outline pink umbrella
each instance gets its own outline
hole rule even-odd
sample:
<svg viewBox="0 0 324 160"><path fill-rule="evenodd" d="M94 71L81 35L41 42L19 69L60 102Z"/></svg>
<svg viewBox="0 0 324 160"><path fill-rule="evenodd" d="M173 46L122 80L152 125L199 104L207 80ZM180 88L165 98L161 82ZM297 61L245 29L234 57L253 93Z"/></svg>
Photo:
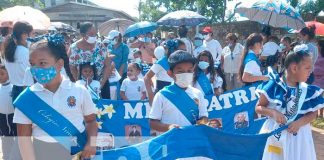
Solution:
<svg viewBox="0 0 324 160"><path fill-rule="evenodd" d="M31 24L35 30L47 30L50 26L50 18L42 12L41 11L28 6L17 6L9 8L8 8L0 12L0 24L4 22L10 22L10 21L14 23L18 21L25 21Z"/></svg>

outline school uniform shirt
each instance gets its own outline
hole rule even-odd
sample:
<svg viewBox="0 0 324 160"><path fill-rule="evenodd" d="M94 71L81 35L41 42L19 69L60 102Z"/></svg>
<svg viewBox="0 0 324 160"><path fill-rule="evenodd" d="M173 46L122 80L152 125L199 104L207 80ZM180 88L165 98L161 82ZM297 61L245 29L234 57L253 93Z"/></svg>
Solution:
<svg viewBox="0 0 324 160"><path fill-rule="evenodd" d="M223 79L220 77L219 76L215 76L213 83L210 83L212 88L214 89L221 88L223 84ZM204 94L204 93L201 87L198 82L197 80L194 85L194 87L198 89ZM210 74L209 73L206 75L209 81L210 78ZM213 91L214 93L214 90Z"/></svg>
<svg viewBox="0 0 324 160"><path fill-rule="evenodd" d="M203 44L211 53L215 62L217 59L219 62L221 58L222 48L222 47L218 41L214 39L213 39L209 41L204 40L204 44Z"/></svg>
<svg viewBox="0 0 324 160"><path fill-rule="evenodd" d="M196 57L197 58L200 53L205 50L209 51L207 47L206 49L206 47L202 45L202 46L196 48L193 52L194 57Z"/></svg>
<svg viewBox="0 0 324 160"><path fill-rule="evenodd" d="M222 49L222 54L224 57L224 72L227 73L231 73L233 74L238 73L240 67L240 63L242 52L244 48L241 44L237 43L236 43L232 53L229 46L224 47L223 51Z"/></svg>
<svg viewBox="0 0 324 160"><path fill-rule="evenodd" d="M90 94L84 86L74 83L67 79L63 79L59 87L55 93L53 93L45 88L41 84L37 83L31 86L30 89L33 92L46 103L54 109L61 114L68 120L81 132L85 131L85 127L83 123L84 121L84 117L92 114L96 114L97 111L93 102L92 101ZM36 125L17 108L16 107L14 114L13 122L20 124L32 124L32 136L37 139L42 141L49 142L58 142L54 138L50 137L47 133ZM32 108L32 106L29 107Z"/></svg>
<svg viewBox="0 0 324 160"><path fill-rule="evenodd" d="M94 92L98 94L96 95L100 95L101 90L100 87L100 82L96 80L92 80L90 84L89 85ZM77 81L76 82L76 83L81 85L85 86L86 82L85 80L79 80Z"/></svg>
<svg viewBox="0 0 324 160"><path fill-rule="evenodd" d="M188 120L181 112L177 107L159 92L155 95L155 96L153 100L152 107L149 116L150 119L160 120L162 122L160 123L169 124L176 124L183 127L184 126L190 126L191 124ZM198 105L199 113L199 118L204 117L208 117L207 106L208 106L208 102L204 97L203 93L199 90L190 86L184 91L189 95L190 98L195 99L199 101ZM182 97L178 97L176 98L180 98Z"/></svg>
<svg viewBox="0 0 324 160"><path fill-rule="evenodd" d="M13 85L9 83L9 80L7 83L3 83L6 85L0 84L0 113L3 114L10 114L14 113L14 108L12 102L12 98L11 93Z"/></svg>
<svg viewBox="0 0 324 160"><path fill-rule="evenodd" d="M174 81L173 78L172 78L168 75L166 70L160 65L155 63L151 68L151 69L154 73L156 77L157 80L167 82L172 82Z"/></svg>
<svg viewBox="0 0 324 160"><path fill-rule="evenodd" d="M262 74L260 66L258 65L256 61L249 61L244 67L244 71L242 71L250 74L254 76L260 76L264 75ZM254 52L251 50L249 50L249 53Z"/></svg>
<svg viewBox="0 0 324 160"><path fill-rule="evenodd" d="M10 83L17 86L24 86L23 82L25 71L25 69L29 67L30 66L29 59L29 50L25 46L19 45L18 45L15 51L14 60L14 62L9 62L5 60L5 66L8 72Z"/></svg>
<svg viewBox="0 0 324 160"><path fill-rule="evenodd" d="M129 99L127 100L141 100L142 94L142 93L146 91L145 84L143 80L144 79L139 79L139 78L135 81L133 81L128 78L126 78L122 83L120 90L125 92L125 96Z"/></svg>

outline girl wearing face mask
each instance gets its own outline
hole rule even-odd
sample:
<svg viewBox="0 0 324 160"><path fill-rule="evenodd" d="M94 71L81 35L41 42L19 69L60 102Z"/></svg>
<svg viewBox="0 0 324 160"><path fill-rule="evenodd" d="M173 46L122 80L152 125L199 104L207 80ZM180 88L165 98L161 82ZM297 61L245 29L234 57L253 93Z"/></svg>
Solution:
<svg viewBox="0 0 324 160"><path fill-rule="evenodd" d="M202 51L197 58L199 60L198 65L195 66L195 69L193 81L193 86L203 92L205 96L211 96L215 95L217 96L221 94L222 92L223 79L218 75L215 68L214 67L214 61L210 52L208 51Z"/></svg>
<svg viewBox="0 0 324 160"><path fill-rule="evenodd" d="M103 98L110 98L109 85L108 79L111 72L111 59L104 44L100 43L97 39L96 34L97 32L94 25L90 22L81 23L79 27L82 38L71 45L68 55L70 56L69 59L72 73L75 79L80 76L78 75L80 72L78 66L84 63L90 63L95 65L97 71L96 73L100 82L102 90L101 93Z"/></svg>
<svg viewBox="0 0 324 160"><path fill-rule="evenodd" d="M193 45L194 43L195 48L193 52L194 57L198 57L198 56L202 51L207 50L208 50L203 44L204 37L203 36L203 35L198 33L197 35L196 33L194 40Z"/></svg>
<svg viewBox="0 0 324 160"><path fill-rule="evenodd" d="M82 158L89 158L96 153L95 141L97 134L97 130L96 115L97 111L89 93L84 86L80 85L74 83L74 78L69 68L69 61L65 49L63 37L54 35L40 41L31 46L30 53L31 72L37 83L26 89L17 99L13 105L16 107L14 115L13 122L17 123L18 137L20 152L24 159L71 159L70 151L74 154L82 150ZM78 137L75 141L79 144L68 144L68 140L61 137L72 138L71 136ZM69 78L67 79L59 73L64 66ZM74 149L70 146L81 146ZM33 142L30 140L33 135Z"/></svg>
<svg viewBox="0 0 324 160"><path fill-rule="evenodd" d="M13 28L13 32L12 35L6 43L5 41L4 56L4 63L9 75L9 79L13 86L12 92L13 100L13 102L16 98L23 90L24 83L23 82L25 72L26 71L24 70L30 66L29 61L29 51L28 47L27 38L32 34L33 28L29 23L25 22L16 22Z"/></svg>
<svg viewBox="0 0 324 160"><path fill-rule="evenodd" d="M168 62L170 67L168 74L174 79L175 83L165 87L156 94L153 101L151 110L149 115L151 128L157 131L161 132L165 132L174 128L176 128L198 124L207 124L208 114L207 110L208 102L204 97L203 93L199 90L191 86L193 78L194 73L194 67L196 64L196 60L189 52L178 50L170 55Z"/></svg>
<svg viewBox="0 0 324 160"><path fill-rule="evenodd" d="M100 83L101 82L97 81L96 73L95 75L96 71L96 70L95 66L94 66L89 63L84 63L86 64L81 64L79 68L80 68L80 76L78 81L75 82L78 84L84 85L88 90L91 90L95 92L97 97L100 97Z"/></svg>
<svg viewBox="0 0 324 160"><path fill-rule="evenodd" d="M244 49L239 70L239 74L238 75L240 80L246 85L250 85L253 83L261 81L267 81L269 78L266 76L262 75L261 66L259 58L258 58L261 53L262 47L262 36L256 33L252 33L247 39Z"/></svg>
<svg viewBox="0 0 324 160"><path fill-rule="evenodd" d="M146 90L145 85L143 79L138 78L138 76L140 73L141 69L139 64L135 63L130 63L128 66L127 76L128 76L122 83L120 91L120 93L122 100L145 100L146 98Z"/></svg>

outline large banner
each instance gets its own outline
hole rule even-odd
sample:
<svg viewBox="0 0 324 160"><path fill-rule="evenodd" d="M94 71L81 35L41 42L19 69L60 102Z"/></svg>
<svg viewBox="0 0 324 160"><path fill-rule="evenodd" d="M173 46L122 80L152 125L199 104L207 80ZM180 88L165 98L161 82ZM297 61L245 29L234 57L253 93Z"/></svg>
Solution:
<svg viewBox="0 0 324 160"><path fill-rule="evenodd" d="M148 118L150 107L148 101L123 101L101 100L97 103L98 113L97 115L99 131L98 140L98 149L108 150L109 149L132 145L148 139L156 134L155 132L150 130ZM256 119L257 115L255 113L255 106L258 99L255 93L256 85L250 86L227 92L217 97L215 96L205 98L209 100L208 108L209 114L209 125L212 127L227 133L243 133L254 134L258 132L264 120Z"/></svg>

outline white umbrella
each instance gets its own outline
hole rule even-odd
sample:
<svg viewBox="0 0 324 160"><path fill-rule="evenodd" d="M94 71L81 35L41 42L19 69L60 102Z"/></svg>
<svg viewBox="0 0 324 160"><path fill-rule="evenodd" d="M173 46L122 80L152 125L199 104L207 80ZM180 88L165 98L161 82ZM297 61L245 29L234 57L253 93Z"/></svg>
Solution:
<svg viewBox="0 0 324 160"><path fill-rule="evenodd" d="M99 29L100 36L101 35L108 35L108 33L112 30L117 30L122 33L124 33L126 31L127 27L128 27L133 24L134 24L134 22L126 19L116 18L117 19L112 19L103 23L98 27Z"/></svg>
<svg viewBox="0 0 324 160"><path fill-rule="evenodd" d="M191 11L187 10L181 10L173 12L167 14L157 21L158 26L159 25L172 26L179 26L183 25L188 26L196 26L202 23L207 21L207 18L201 15L196 12Z"/></svg>
<svg viewBox="0 0 324 160"><path fill-rule="evenodd" d="M42 12L39 10L32 8L28 6L17 6L9 8L8 8L0 12L0 23L6 21L11 21L14 23L18 21L25 21L32 25L34 30L47 30L50 26L50 18Z"/></svg>

